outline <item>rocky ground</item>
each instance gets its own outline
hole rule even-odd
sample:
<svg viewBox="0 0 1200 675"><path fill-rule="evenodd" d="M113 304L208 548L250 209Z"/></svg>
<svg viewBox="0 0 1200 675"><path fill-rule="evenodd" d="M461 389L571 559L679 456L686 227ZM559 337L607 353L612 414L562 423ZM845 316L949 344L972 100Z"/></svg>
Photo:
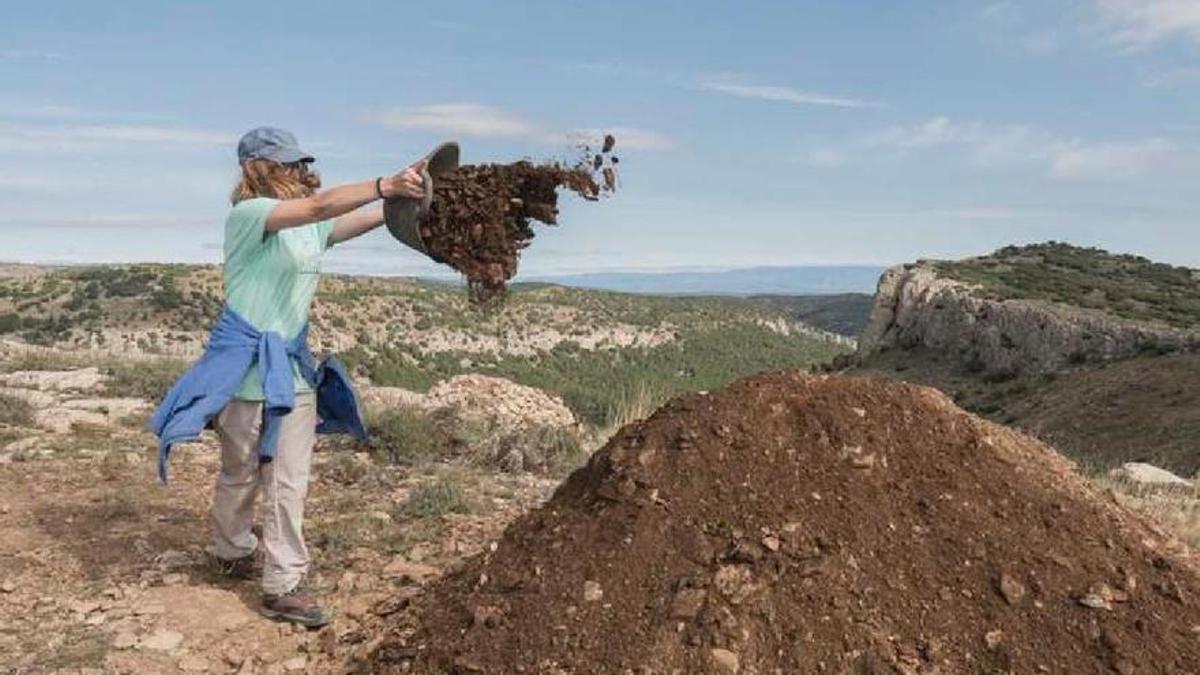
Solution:
<svg viewBox="0 0 1200 675"><path fill-rule="evenodd" d="M141 399L104 397L104 376L92 368L63 371L19 371L0 374L0 402L27 401L33 412L23 424L0 424L0 569L0 673L149 673L190 672L241 673L329 672L344 651L373 637L362 628L363 621L441 573L441 569L493 542L511 519L544 499L558 481L534 474L486 471L453 459L400 467L383 460L378 451L327 438L319 441L306 525L316 564L310 579L338 617L332 626L316 633L266 621L257 615L257 583L220 577L205 550L210 487L217 468L218 448L214 436L184 448L173 457L171 482L164 486L154 479L155 439L143 429L151 407ZM464 382L441 386L437 395L447 400L485 400L499 385L472 395Z"/></svg>

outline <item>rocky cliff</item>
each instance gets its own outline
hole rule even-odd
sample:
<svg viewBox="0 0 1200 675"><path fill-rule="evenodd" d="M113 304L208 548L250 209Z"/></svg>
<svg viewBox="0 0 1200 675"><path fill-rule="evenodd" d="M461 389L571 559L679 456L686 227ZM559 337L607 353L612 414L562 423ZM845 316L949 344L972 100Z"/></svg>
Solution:
<svg viewBox="0 0 1200 675"><path fill-rule="evenodd" d="M924 261L888 268L880 279L871 315L858 347L860 357L894 348L907 349L922 347L947 357L969 372L1000 378L1021 373L1052 372L1070 364L1118 359L1148 352L1166 353L1200 348L1200 329L1119 318L1098 310L1033 298L998 298L980 286L949 277L933 262Z"/></svg>

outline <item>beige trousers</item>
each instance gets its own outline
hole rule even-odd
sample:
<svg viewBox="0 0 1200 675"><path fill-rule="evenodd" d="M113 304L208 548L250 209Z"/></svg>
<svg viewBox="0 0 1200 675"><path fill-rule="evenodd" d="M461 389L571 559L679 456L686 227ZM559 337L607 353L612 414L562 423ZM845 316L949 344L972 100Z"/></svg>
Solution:
<svg viewBox="0 0 1200 675"><path fill-rule="evenodd" d="M262 583L263 593L275 595L287 593L295 587L308 570L310 560L302 532L304 505L310 473L317 418L314 394L297 394L295 408L283 418L276 457L271 463L259 463L257 448L262 425L262 403L234 400L223 409L214 424L222 445L221 468L216 483L211 515L214 537L214 553L221 559L232 560L253 554L260 543L252 532L256 497L262 493L262 547L265 553Z"/></svg>

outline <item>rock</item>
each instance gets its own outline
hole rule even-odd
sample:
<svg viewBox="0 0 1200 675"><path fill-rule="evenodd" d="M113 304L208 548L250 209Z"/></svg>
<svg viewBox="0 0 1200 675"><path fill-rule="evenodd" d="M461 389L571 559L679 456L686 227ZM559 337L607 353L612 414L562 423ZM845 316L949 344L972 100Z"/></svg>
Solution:
<svg viewBox="0 0 1200 675"><path fill-rule="evenodd" d="M80 369L63 371L19 371L0 376L0 384L10 387L29 388L47 391L91 391L96 389L108 379L97 367L89 367Z"/></svg>
<svg viewBox="0 0 1200 675"><path fill-rule="evenodd" d="M474 626L479 626L493 628L499 625L503 617L503 612L499 607L482 605L474 608L472 612L472 620Z"/></svg>
<svg viewBox="0 0 1200 675"><path fill-rule="evenodd" d="M672 601L670 612L670 617L679 619L692 618L696 617L703 606L708 593L703 589L684 588L677 592Z"/></svg>
<svg viewBox="0 0 1200 675"><path fill-rule="evenodd" d="M139 643L139 648L155 651L171 651L177 648L182 644L184 637L181 633L169 630L159 630Z"/></svg>
<svg viewBox="0 0 1200 675"><path fill-rule="evenodd" d="M465 655L459 655L454 659L453 664L455 672L470 673L483 673L485 670L482 665L470 657Z"/></svg>
<svg viewBox="0 0 1200 675"><path fill-rule="evenodd" d="M116 635L112 642L112 646L114 649L123 650L132 648L137 645L138 639L136 635L129 631L122 631Z"/></svg>
<svg viewBox="0 0 1200 675"><path fill-rule="evenodd" d="M1110 479L1143 487L1164 488L1175 488L1189 490L1193 487L1193 483L1171 472L1147 463L1130 462L1124 464L1120 467L1113 469L1107 474Z"/></svg>
<svg viewBox="0 0 1200 675"><path fill-rule="evenodd" d="M185 672L206 672L210 670L210 663L204 657L197 655L191 655L179 661L178 665L179 669Z"/></svg>
<svg viewBox="0 0 1200 675"><path fill-rule="evenodd" d="M439 570L431 566L409 561L403 557L395 557L383 570L383 575L387 578L393 579L403 583L414 583L420 585L439 575Z"/></svg>
<svg viewBox="0 0 1200 675"><path fill-rule="evenodd" d="M993 650L1001 644L1003 640L1003 632L999 629L994 629L994 630L987 632L984 637L986 646L989 650Z"/></svg>
<svg viewBox="0 0 1200 675"><path fill-rule="evenodd" d="M165 608L162 604L146 602L148 603L140 603L133 608L133 615L138 616L159 615L165 613Z"/></svg>
<svg viewBox="0 0 1200 675"><path fill-rule="evenodd" d="M182 573L169 573L162 576L162 584L166 586L181 585L187 582L188 576Z"/></svg>
<svg viewBox="0 0 1200 675"><path fill-rule="evenodd" d="M1085 607L1096 609L1113 610L1111 602L1099 594L1090 592L1078 598L1078 603Z"/></svg>
<svg viewBox="0 0 1200 675"><path fill-rule="evenodd" d="M360 396L364 408L375 410L385 410L401 408L424 408L428 405L424 394L397 387L375 386L360 387Z"/></svg>
<svg viewBox="0 0 1200 675"><path fill-rule="evenodd" d="M739 657L733 652L725 649L717 648L713 648L711 652L712 659L718 672L724 673L735 674L739 672Z"/></svg>
<svg viewBox="0 0 1200 675"><path fill-rule="evenodd" d="M61 407L68 410L94 412L102 415L111 421L119 420L146 409L149 405L145 400L137 398L80 398L65 401L61 403Z"/></svg>
<svg viewBox="0 0 1200 675"><path fill-rule="evenodd" d="M78 614L85 616L101 608L101 604L99 601L91 600L81 600L70 603L70 609Z"/></svg>
<svg viewBox="0 0 1200 675"><path fill-rule="evenodd" d="M38 410L35 414L35 423L41 428L59 434L70 434L75 425L85 425L93 427L106 427L110 422L107 416L98 412L83 410L71 410L59 407Z"/></svg>
<svg viewBox="0 0 1200 675"><path fill-rule="evenodd" d="M535 388L521 385L503 378L470 374L457 376L437 383L428 391L427 402L430 408L452 410L456 416L463 418L482 419L500 428L509 429L547 427L574 427L576 423L574 415L561 399Z"/></svg>
<svg viewBox="0 0 1200 675"><path fill-rule="evenodd" d="M172 549L163 552L155 556L154 562L156 567L165 572L187 567L192 564L192 558L186 551Z"/></svg>
<svg viewBox="0 0 1200 675"><path fill-rule="evenodd" d="M36 409L42 409L51 407L55 404L57 399L54 395L31 389L20 388L0 387L0 394L19 399L24 400Z"/></svg>
<svg viewBox="0 0 1200 675"><path fill-rule="evenodd" d="M1114 589L1104 582L1099 582L1091 586L1088 591L1088 595L1097 597L1110 604L1115 602L1119 603L1128 602L1130 596L1126 591Z"/></svg>
<svg viewBox="0 0 1200 675"><path fill-rule="evenodd" d="M7 594L15 592L17 586L14 581L9 580L0 583L0 592Z"/></svg>
<svg viewBox="0 0 1200 675"><path fill-rule="evenodd" d="M307 666L307 656L301 655L286 660L282 662L282 667L285 672L292 672L303 671Z"/></svg>
<svg viewBox="0 0 1200 675"><path fill-rule="evenodd" d="M722 565L714 575L713 582L715 589L733 605L738 605L756 590L749 567L745 565Z"/></svg>
<svg viewBox="0 0 1200 675"><path fill-rule="evenodd" d="M603 590L599 583L591 580L584 581L583 590L583 600L586 602L596 602L602 599L603 595Z"/></svg>
<svg viewBox="0 0 1200 675"><path fill-rule="evenodd" d="M232 646L225 649L222 656L224 662L231 667L240 667L247 659L245 653L239 646Z"/></svg>
<svg viewBox="0 0 1200 675"><path fill-rule="evenodd" d="M998 590L1008 604L1014 606L1020 603L1027 593L1026 587L1012 575L1007 572L1002 572L999 577L997 584Z"/></svg>
<svg viewBox="0 0 1200 675"><path fill-rule="evenodd" d="M212 624L217 628L225 632L232 632L244 626L251 618L244 612L232 611L225 611L212 618Z"/></svg>

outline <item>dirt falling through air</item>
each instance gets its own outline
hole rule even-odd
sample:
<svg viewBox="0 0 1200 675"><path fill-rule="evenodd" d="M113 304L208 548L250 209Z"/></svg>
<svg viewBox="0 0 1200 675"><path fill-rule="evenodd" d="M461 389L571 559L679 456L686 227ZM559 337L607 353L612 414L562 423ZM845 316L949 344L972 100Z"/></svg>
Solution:
<svg viewBox="0 0 1200 675"><path fill-rule="evenodd" d="M555 225L558 217L558 189L564 188L591 202L616 189L616 166L619 160L611 154L616 139L608 134L599 152L583 146L584 157L571 167L555 162L538 164L527 161L504 164L465 165L436 179L431 209L420 221L419 230L430 256L436 261L451 266L466 277L473 301L486 302L505 295L508 281L516 275L521 251L530 245L535 235L532 221Z"/></svg>

